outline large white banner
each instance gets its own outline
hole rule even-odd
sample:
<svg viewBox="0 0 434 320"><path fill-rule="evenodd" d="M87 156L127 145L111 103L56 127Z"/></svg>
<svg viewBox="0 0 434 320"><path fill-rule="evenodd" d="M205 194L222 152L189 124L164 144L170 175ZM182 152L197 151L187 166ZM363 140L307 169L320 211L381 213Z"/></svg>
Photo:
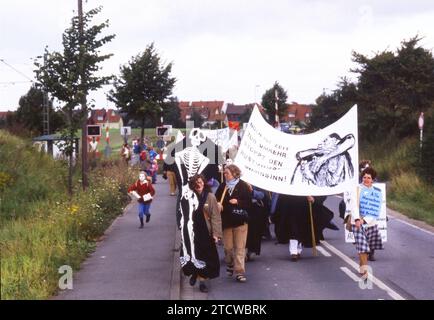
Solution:
<svg viewBox="0 0 434 320"><path fill-rule="evenodd" d="M212 142L221 147L222 151L226 152L230 147L239 145L238 144L238 140L237 133L238 132L234 131L231 136L231 131L229 127L226 128L213 130L208 130L202 129L202 130L205 134Z"/></svg>
<svg viewBox="0 0 434 320"><path fill-rule="evenodd" d="M266 190L283 194L300 195L328 195L341 193L355 187L358 183L358 145L357 122L357 106L355 105L340 119L331 125L314 133L303 135L291 135L275 129L266 122L256 107L253 111L240 145L235 161L236 165L242 170L242 180Z"/></svg>

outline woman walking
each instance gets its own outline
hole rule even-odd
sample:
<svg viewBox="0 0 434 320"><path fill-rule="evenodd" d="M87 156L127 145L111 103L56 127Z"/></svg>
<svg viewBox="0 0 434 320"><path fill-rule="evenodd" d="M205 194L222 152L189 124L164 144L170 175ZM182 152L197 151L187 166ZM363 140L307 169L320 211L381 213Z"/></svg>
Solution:
<svg viewBox="0 0 434 320"><path fill-rule="evenodd" d="M227 276L232 276L235 271L237 282L246 282L245 269L246 242L247 238L248 226L247 222L248 216L247 214L252 202L250 185L240 179L241 171L236 165L231 164L226 166L224 170L225 181L219 187L216 192L216 198L220 201L219 205L221 210L223 233L223 238Z"/></svg>

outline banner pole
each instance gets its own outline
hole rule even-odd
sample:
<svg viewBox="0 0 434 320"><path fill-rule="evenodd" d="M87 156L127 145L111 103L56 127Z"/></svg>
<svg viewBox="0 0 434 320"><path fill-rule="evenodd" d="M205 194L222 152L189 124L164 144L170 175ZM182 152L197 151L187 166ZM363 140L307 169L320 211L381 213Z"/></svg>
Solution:
<svg viewBox="0 0 434 320"><path fill-rule="evenodd" d="M316 256L317 256L317 253L316 244L314 230L314 224L312 210L312 203L309 201L308 200L309 204L310 219L311 223L311 231L312 241L313 255Z"/></svg>
<svg viewBox="0 0 434 320"><path fill-rule="evenodd" d="M222 168L221 173L221 179L220 183L223 183L224 179L223 173L224 169L224 163L222 163L221 168ZM220 129L224 128L223 127L223 123L224 122L220 121ZM226 160L226 154L223 155L224 161Z"/></svg>

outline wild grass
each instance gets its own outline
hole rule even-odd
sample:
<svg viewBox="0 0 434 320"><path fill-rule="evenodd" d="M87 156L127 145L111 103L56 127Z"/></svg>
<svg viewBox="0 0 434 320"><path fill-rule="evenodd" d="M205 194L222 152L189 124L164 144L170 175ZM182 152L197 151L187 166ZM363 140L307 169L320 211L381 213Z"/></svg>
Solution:
<svg viewBox="0 0 434 320"><path fill-rule="evenodd" d="M46 299L58 290L59 266L70 265L74 271L78 270L81 262L94 248L96 242L117 215L122 213L124 207L128 201L126 190L128 186L137 176L135 171L122 165L120 161L101 161L98 167L91 172L90 179L91 186L83 193L80 185L76 184L72 199L67 195L65 179L67 168L61 163L33 150L31 146L23 141L0 131L0 184L0 210L1 290L1 299Z"/></svg>
<svg viewBox="0 0 434 320"><path fill-rule="evenodd" d="M424 221L434 226L434 187L417 174L417 169L419 157L419 146L417 138L409 138L401 140L396 140L389 138L382 142L375 145L362 144L362 150L360 159L371 159L373 167L377 170L379 181L386 182L387 190L387 205L392 208L412 218Z"/></svg>

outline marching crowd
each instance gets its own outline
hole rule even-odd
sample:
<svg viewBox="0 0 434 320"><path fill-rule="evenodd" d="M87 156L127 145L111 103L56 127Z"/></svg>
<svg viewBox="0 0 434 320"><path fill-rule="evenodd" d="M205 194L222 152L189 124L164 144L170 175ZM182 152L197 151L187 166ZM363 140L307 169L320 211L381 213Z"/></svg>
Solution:
<svg viewBox="0 0 434 320"><path fill-rule="evenodd" d="M208 292L206 280L218 277L220 273L220 261L217 249L218 243L223 242L227 277L234 277L237 282L243 283L247 281L246 264L253 256L261 254L261 240L271 239L270 224L274 222L274 230L278 243L287 243L291 261L295 262L300 258L303 248L318 245L320 240L324 240L323 231L326 227L335 230L339 229L332 221L334 214L323 204L327 196L295 196L273 193L251 185L240 179L242 172L229 158L225 165L220 168L220 174L214 175L196 174L188 179L189 194L180 189L175 162L170 165L164 162L163 177L169 179L170 195L178 195L177 220L181 235L181 264L184 274L190 277L190 285L194 286L199 279L199 291ZM359 252L360 272L362 279L367 277L367 260L374 261L374 251L383 247L375 219L365 216L362 211L359 218L345 217L346 228L354 233L356 250ZM136 197L139 204L140 227L143 228L143 219L145 215L148 223L150 218L150 207L155 191L153 187L155 171L145 169L140 172L139 179L127 190L131 195ZM362 182L360 187L362 191L372 188L372 183L376 177L376 171L369 165L363 165L360 175ZM180 203L183 197L188 197L195 199L191 212L183 212ZM178 185L178 194L175 193Z"/></svg>

